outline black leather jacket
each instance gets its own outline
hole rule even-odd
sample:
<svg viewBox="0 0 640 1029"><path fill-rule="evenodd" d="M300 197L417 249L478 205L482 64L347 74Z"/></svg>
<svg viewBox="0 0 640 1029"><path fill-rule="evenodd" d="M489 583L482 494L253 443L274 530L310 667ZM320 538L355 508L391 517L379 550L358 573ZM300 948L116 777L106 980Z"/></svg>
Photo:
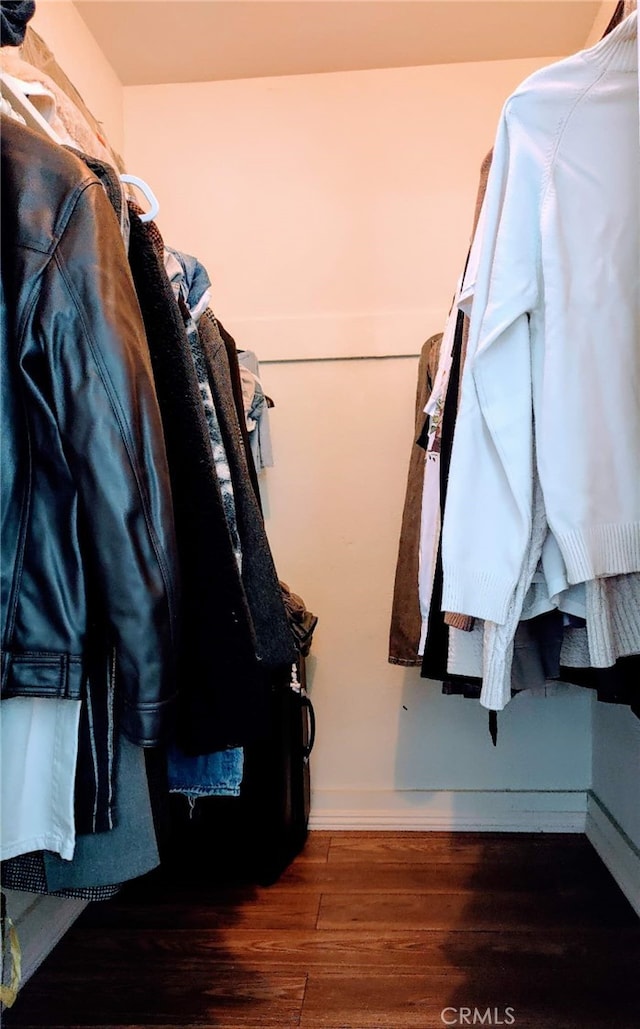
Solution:
<svg viewBox="0 0 640 1029"><path fill-rule="evenodd" d="M171 497L163 435L143 325L117 221L101 184L80 160L16 122L2 118L1 433L1 560L2 696L82 698L88 669L102 664L115 679L120 727L135 744L154 745L163 733L175 689L176 615L176 554Z"/></svg>

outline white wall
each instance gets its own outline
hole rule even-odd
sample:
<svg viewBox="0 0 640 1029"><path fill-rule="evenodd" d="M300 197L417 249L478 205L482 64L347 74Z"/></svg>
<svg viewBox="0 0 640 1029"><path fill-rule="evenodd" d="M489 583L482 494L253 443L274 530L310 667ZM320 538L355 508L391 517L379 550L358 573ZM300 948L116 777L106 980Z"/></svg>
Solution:
<svg viewBox="0 0 640 1029"><path fill-rule="evenodd" d="M150 179L162 204L159 227L208 263L225 316L254 341L264 357L321 353L415 351L424 336L442 327L468 242L480 163L492 143L501 105L512 88L543 61L511 61L212 83L125 88L126 154L129 166Z"/></svg>
<svg viewBox="0 0 640 1029"><path fill-rule="evenodd" d="M124 88L127 165L149 180L162 203L159 223L167 241L201 257L213 279L216 311L242 346L254 347L262 358L418 352L424 339L442 326L467 247L480 163L492 142L501 105L513 88L541 62L517 61L186 85ZM501 717L498 748L490 746L486 713L473 701L441 696L440 687L386 662L392 585L412 426L417 360L396 359L263 365L264 383L277 404L272 417L277 466L264 476L268 527L280 574L320 617L312 664L312 694L318 717L318 740L313 762L314 824L576 828L584 824L584 791L590 783L590 695L516 699Z"/></svg>
<svg viewBox="0 0 640 1029"><path fill-rule="evenodd" d="M108 138L117 151L122 152L124 148L123 105L123 90L119 79L71 0L37 0L36 11L30 24L44 40L96 119L102 123Z"/></svg>

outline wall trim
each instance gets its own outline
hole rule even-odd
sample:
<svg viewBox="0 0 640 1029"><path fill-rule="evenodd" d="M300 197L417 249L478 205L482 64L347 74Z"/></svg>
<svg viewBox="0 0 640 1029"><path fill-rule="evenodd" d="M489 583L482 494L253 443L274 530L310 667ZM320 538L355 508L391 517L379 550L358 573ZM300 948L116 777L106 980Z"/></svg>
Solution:
<svg viewBox="0 0 640 1029"><path fill-rule="evenodd" d="M6 890L7 909L15 924L22 953L22 969L21 988L25 984L75 921L87 905L87 901L81 899L29 894L18 891Z"/></svg>
<svg viewBox="0 0 640 1029"><path fill-rule="evenodd" d="M584 832L586 822L587 790L566 791L418 790L315 790L312 797L310 824L311 830L430 831L536 832Z"/></svg>
<svg viewBox="0 0 640 1029"><path fill-rule="evenodd" d="M640 851L627 835L608 809L593 791L589 791L587 804L586 835L592 845L638 915L640 915Z"/></svg>

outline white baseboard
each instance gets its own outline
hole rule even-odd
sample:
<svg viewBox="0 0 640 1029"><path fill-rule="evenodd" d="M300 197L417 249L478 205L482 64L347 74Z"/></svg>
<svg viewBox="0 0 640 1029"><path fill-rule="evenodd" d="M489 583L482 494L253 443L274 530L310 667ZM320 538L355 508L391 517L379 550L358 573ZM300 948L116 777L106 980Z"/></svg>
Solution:
<svg viewBox="0 0 640 1029"><path fill-rule="evenodd" d="M587 805L586 834L589 840L638 915L640 915L640 853L604 805L594 794L590 792Z"/></svg>
<svg viewBox="0 0 640 1029"><path fill-rule="evenodd" d="M25 983L44 960L87 905L86 900L40 895L18 891L6 890L7 910L16 927L22 955L22 973L21 986Z"/></svg>
<svg viewBox="0 0 640 1029"><path fill-rule="evenodd" d="M493 791L352 790L315 790L312 799L310 828L317 830L337 830L422 831L571 832L580 833L585 831L587 800L586 791Z"/></svg>

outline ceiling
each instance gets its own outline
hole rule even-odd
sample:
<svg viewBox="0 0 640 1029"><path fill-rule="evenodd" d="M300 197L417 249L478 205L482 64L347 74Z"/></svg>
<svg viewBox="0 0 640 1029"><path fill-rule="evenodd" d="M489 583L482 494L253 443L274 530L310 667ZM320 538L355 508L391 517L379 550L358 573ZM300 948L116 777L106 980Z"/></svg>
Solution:
<svg viewBox="0 0 640 1029"><path fill-rule="evenodd" d="M554 57L583 48L602 4L578 0L375 0L299 0L295 2L264 0L74 0L75 5L124 85L135 85L260 77L528 57Z"/></svg>

